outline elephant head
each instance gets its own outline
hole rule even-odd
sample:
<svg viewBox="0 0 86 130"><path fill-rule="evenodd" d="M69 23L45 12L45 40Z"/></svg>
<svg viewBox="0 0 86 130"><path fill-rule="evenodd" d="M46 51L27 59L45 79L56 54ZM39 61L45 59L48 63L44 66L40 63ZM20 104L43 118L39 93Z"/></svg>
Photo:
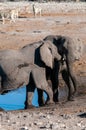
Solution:
<svg viewBox="0 0 86 130"><path fill-rule="evenodd" d="M52 69L54 65L54 59L59 60L61 59L61 57L58 53L57 47L53 44L52 45L51 41L47 41L49 40L45 41L44 42L41 46L40 49L40 55L41 59L45 64L47 66L51 68Z"/></svg>

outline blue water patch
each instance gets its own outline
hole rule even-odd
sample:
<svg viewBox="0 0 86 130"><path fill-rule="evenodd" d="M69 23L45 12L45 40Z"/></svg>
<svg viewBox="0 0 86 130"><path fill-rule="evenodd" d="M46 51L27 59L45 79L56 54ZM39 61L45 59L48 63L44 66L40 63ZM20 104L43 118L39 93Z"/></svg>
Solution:
<svg viewBox="0 0 86 130"><path fill-rule="evenodd" d="M0 95L0 107L5 110L7 111L12 110L18 110L26 108L25 107L26 93L26 86L24 86L22 87L17 89L9 92L3 95ZM38 98L37 89L35 89L34 95L32 101L33 106L38 107L39 106L38 102ZM45 101L47 97L47 96L44 92L43 94L44 94Z"/></svg>

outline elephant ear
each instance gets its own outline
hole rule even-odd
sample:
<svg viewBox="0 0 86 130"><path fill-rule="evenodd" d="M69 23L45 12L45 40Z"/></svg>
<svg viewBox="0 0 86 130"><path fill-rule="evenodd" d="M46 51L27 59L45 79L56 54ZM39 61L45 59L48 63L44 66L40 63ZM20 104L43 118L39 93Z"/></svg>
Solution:
<svg viewBox="0 0 86 130"><path fill-rule="evenodd" d="M48 43L49 42L45 42L40 48L40 55L41 59L45 64L47 66L51 68L53 68L53 61L52 50L49 48Z"/></svg>

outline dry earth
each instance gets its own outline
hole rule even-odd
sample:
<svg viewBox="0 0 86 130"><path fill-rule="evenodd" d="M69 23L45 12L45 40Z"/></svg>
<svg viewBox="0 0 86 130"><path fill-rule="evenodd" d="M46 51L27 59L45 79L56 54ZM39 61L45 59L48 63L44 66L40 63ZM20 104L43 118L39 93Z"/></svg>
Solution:
<svg viewBox="0 0 86 130"><path fill-rule="evenodd" d="M72 36L70 37L74 38L78 37L84 43L82 44L86 44L86 3L53 3L55 2L49 3L36 3L37 8L39 5L42 9L42 15L41 17L37 16L38 17L34 18L32 10L32 2L19 2L13 3L0 3L0 10L17 7L20 8L19 17L16 21L15 23L9 23L9 20L6 20L6 22L3 26L2 21L0 21L0 49L18 49L22 47L27 44L29 44L33 42L41 40L46 36L50 34L55 34L59 35L59 34L67 36ZM41 130L39 129L49 130L53 129L54 130L86 130L86 77L86 55L83 55L83 56L80 61L78 61L74 64L74 68L79 78L79 79L83 79L84 77L84 80L80 80L80 83L84 81L84 86L79 88L78 93L74 102L67 102L54 105L46 107L30 109L26 110L18 111L5 112L1 111L0 114L0 129L3 130L35 130ZM83 116L77 116L81 114Z"/></svg>

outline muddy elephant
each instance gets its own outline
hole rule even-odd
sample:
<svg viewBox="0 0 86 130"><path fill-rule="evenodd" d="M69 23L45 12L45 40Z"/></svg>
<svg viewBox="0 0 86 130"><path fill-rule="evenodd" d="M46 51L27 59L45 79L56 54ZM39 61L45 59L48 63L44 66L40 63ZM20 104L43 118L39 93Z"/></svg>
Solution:
<svg viewBox="0 0 86 130"><path fill-rule="evenodd" d="M66 71L67 70L66 72L68 76L66 76L70 78L67 79L66 77L66 80L69 90L68 100L72 100L73 99L73 95L77 90L77 80L73 70L73 64L75 60L79 60L83 52L83 47L82 43L80 43L79 39L74 40L71 38L66 36L56 35L50 35L48 36L43 39L45 41L43 42L49 41L58 48L57 49L57 50L60 55L61 55L61 57L63 64L66 63L66 69L67 67ZM74 92L72 92L72 84L74 88ZM63 72L65 73L64 70ZM57 88L58 90L58 87Z"/></svg>
<svg viewBox="0 0 86 130"><path fill-rule="evenodd" d="M28 90L30 90L34 92L34 90L36 87L40 89L41 90L45 91L48 95L48 99L46 103L48 102L49 103L53 103L53 95L51 87L49 87L49 86L46 79L45 68L37 66L37 65L27 62L27 60L26 56L21 53L21 51L17 50L2 50L4 51L0 51L0 93L2 93L6 91L15 89L22 86L26 85ZM27 106L29 106L32 104L29 104L29 98L27 101Z"/></svg>

